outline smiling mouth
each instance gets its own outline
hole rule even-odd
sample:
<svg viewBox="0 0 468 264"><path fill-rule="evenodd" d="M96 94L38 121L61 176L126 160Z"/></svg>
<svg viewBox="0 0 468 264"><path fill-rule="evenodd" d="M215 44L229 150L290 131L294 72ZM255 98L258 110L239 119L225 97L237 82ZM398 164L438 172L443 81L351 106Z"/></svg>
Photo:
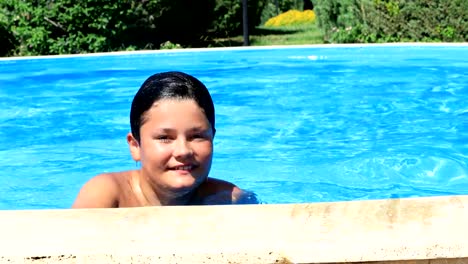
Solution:
<svg viewBox="0 0 468 264"><path fill-rule="evenodd" d="M194 166L192 165L184 165L182 166L177 166L172 168L171 170L177 170L190 171L194 169Z"/></svg>

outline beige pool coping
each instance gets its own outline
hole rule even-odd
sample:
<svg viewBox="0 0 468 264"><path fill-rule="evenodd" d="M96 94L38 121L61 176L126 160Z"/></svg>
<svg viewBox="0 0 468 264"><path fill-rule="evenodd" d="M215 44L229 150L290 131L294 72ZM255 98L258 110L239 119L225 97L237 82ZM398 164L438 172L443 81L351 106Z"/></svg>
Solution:
<svg viewBox="0 0 468 264"><path fill-rule="evenodd" d="M325 203L171 207L124 208L120 209L36 210L0 211L0 263L354 263L395 264L399 263L412 264L453 264L468 263L468 195Z"/></svg>

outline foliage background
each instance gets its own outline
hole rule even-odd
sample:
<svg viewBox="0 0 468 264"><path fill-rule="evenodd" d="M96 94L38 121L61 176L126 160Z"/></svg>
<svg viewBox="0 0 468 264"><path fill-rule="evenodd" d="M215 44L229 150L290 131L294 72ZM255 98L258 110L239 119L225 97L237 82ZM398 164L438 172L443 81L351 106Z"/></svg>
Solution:
<svg viewBox="0 0 468 264"><path fill-rule="evenodd" d="M2 44L1 55L30 55L69 54L91 52L101 52L119 50L156 49L168 42L180 44L187 47L202 47L210 38L242 33L242 10L241 1L225 0L87 0L76 1L72 0L0 0L0 40ZM249 0L249 15L252 29L259 24L261 15L267 0Z"/></svg>
<svg viewBox="0 0 468 264"><path fill-rule="evenodd" d="M242 0L79 0L0 0L0 56L14 56L60 54L68 54L146 49L204 47L238 45L243 42L229 40L242 34ZM312 0L319 30L315 25L297 29L286 26L285 30L266 30L262 25L269 19L293 9L302 11L303 1L295 0L248 0L249 20L249 31L253 35L276 34L275 38L265 39L291 39L291 34L302 34L297 42L304 44L317 42L316 31L321 31L321 43L358 43L431 41L456 42L465 42L468 38L468 0Z"/></svg>
<svg viewBox="0 0 468 264"><path fill-rule="evenodd" d="M325 38L325 42L336 43L405 42L414 42L418 41L427 42L465 42L468 38L468 0L351 0L315 0L319 26L322 30Z"/></svg>

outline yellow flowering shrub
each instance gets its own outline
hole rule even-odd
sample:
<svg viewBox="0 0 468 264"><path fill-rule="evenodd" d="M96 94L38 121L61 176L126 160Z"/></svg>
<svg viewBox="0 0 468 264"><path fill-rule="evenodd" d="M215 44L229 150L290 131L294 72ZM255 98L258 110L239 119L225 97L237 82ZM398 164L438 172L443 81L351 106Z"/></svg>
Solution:
<svg viewBox="0 0 468 264"><path fill-rule="evenodd" d="M312 10L298 11L300 10L290 10L286 12L274 17L270 18L265 24L265 26L273 26L271 27L280 26L286 26L306 24L315 22L316 17L314 11Z"/></svg>

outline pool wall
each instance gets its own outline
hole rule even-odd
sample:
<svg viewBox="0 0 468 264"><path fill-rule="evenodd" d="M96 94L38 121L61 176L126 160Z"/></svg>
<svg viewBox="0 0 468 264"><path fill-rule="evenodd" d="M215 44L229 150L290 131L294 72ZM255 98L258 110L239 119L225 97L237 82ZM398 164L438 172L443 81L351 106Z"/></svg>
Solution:
<svg viewBox="0 0 468 264"><path fill-rule="evenodd" d="M1 236L0 263L17 263L327 263L430 264L455 264L468 263L468 196L443 196L435 197L323 203L172 207L157 207L110 209L24 210L0 211L0 232Z"/></svg>

